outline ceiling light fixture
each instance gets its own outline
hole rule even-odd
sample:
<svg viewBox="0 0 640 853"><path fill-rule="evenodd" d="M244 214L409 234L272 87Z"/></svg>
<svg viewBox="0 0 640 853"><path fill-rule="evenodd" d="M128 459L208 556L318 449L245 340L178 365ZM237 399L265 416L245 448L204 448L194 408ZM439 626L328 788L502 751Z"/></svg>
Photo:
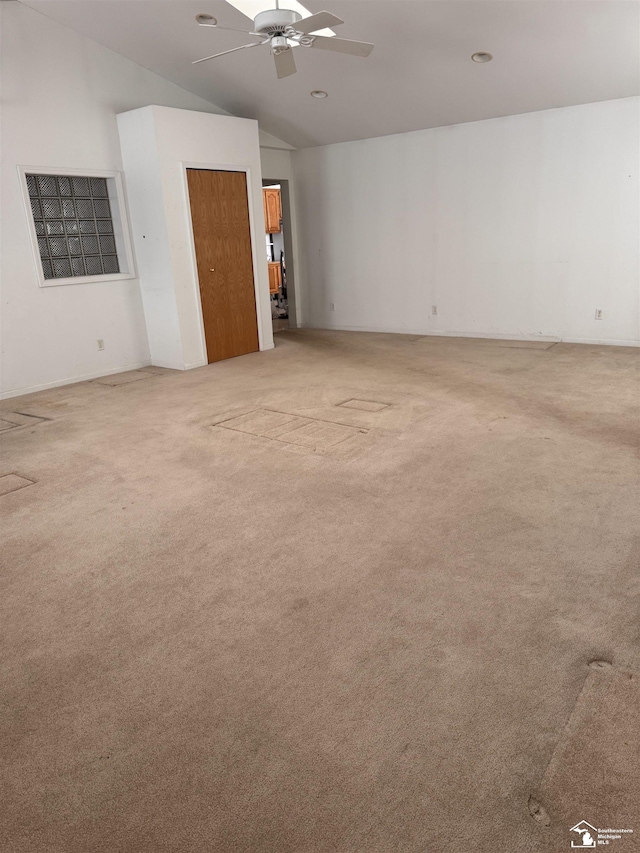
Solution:
<svg viewBox="0 0 640 853"><path fill-rule="evenodd" d="M199 24L204 23L213 25L217 25L217 19L213 16L209 14L203 13L196 16L196 20Z"/></svg>
<svg viewBox="0 0 640 853"><path fill-rule="evenodd" d="M475 52L471 57L472 60L477 63L485 63L489 62L493 59L493 55L487 52Z"/></svg>
<svg viewBox="0 0 640 853"><path fill-rule="evenodd" d="M328 97L328 93L326 91L320 90L314 90L310 92L310 93L313 98L320 99L325 99Z"/></svg>

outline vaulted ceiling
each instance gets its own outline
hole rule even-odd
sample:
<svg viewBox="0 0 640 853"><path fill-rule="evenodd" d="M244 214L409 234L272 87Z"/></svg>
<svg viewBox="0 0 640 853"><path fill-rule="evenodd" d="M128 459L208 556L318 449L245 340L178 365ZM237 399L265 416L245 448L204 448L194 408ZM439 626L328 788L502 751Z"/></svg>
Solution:
<svg viewBox="0 0 640 853"><path fill-rule="evenodd" d="M213 14L221 25L249 29L252 22L223 0L21 0L29 6L238 116L258 119L264 129L299 148L635 95L639 93L640 69L639 31L640 9L638 2L611 0L307 0L304 4L312 13L327 9L346 21L335 32L341 37L375 42L375 50L365 59L298 47L294 49L299 73L278 81L267 47L239 52L194 66L192 60L251 41L241 34L197 27L195 17L199 12ZM489 51L495 59L484 65L469 59L475 51ZM321 101L310 97L310 90L326 90L330 97Z"/></svg>

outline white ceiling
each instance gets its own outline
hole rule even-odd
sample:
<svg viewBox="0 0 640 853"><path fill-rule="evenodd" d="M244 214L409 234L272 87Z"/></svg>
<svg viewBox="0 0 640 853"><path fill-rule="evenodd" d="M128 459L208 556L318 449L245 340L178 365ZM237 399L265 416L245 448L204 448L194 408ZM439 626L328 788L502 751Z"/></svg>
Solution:
<svg viewBox="0 0 640 853"><path fill-rule="evenodd" d="M295 52L299 73L278 81L267 47L239 52L193 67L192 60L251 41L241 34L197 27L194 17L203 11L214 15L221 25L250 29L250 21L223 0L21 0L26 4L238 116L256 118L264 129L299 148L635 95L640 92L640 4L624 0L308 0L303 4L313 12L329 9L346 21L336 29L337 36L375 42L375 50L365 59L297 47ZM484 50L494 54L494 61L483 65L470 61L471 53ZM323 101L309 97L312 89L325 89L330 97Z"/></svg>

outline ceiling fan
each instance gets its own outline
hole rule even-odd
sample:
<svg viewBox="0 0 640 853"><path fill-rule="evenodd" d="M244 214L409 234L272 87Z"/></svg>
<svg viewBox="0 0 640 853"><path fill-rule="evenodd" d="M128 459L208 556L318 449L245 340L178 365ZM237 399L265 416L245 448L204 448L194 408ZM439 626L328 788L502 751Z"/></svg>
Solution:
<svg viewBox="0 0 640 853"><path fill-rule="evenodd" d="M364 57L368 56L374 47L372 43L311 34L325 28L337 26L345 22L329 12L323 11L305 18L295 11L280 8L279 0L275 0L276 8L262 12L256 16L252 32L219 26L215 18L206 14L196 15L196 21L200 26L240 32L262 39L197 60L191 64L198 64L237 51L269 44L273 55L278 78L284 78L297 72L291 41L303 47L320 49Z"/></svg>

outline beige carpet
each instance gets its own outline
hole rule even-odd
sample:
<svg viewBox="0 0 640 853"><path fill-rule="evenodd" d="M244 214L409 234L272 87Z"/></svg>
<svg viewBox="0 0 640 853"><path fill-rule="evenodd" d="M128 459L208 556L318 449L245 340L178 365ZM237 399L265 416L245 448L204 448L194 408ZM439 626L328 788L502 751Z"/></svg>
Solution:
<svg viewBox="0 0 640 853"><path fill-rule="evenodd" d="M584 819L597 828L623 821L640 834L640 785L634 733L640 725L637 680L640 669L640 532L638 352L630 349L292 330L278 335L277 348L184 373L150 369L4 401L0 407L2 454L3 565L0 598L2 640L0 849L16 853L438 853L558 853L570 849L572 825ZM612 853L636 850L629 835L610 843Z"/></svg>

